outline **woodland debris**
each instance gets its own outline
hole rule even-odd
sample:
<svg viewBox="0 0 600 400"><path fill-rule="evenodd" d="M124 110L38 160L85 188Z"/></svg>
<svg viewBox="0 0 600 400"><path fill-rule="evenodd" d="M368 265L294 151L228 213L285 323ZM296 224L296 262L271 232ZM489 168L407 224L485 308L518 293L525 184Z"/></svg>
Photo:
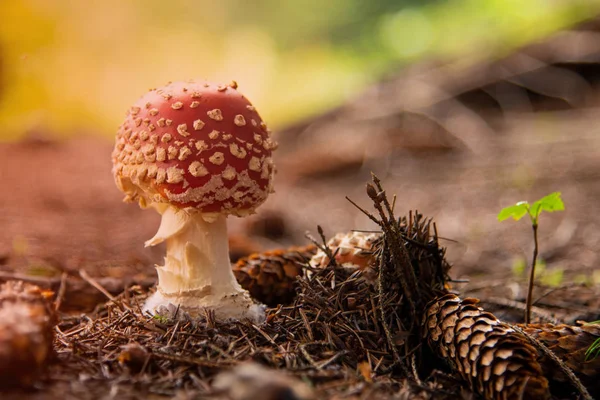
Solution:
<svg viewBox="0 0 600 400"><path fill-rule="evenodd" d="M290 304L296 296L297 280L303 273L303 268L317 250L313 244L303 247L293 247L282 250L273 250L251 255L239 260L233 266L233 272L237 280L243 288L249 291L252 297L269 306L274 307L280 304Z"/></svg>
<svg viewBox="0 0 600 400"><path fill-rule="evenodd" d="M586 360L585 352L589 347L600 335L600 326L594 325L571 326L565 325L537 324L526 327L522 325L517 325L547 346L572 369L587 387L594 393L598 390L594 386L597 381L597 377L600 372L600 359L594 359ZM363 270L363 276L372 282L376 281L377 270L375 250L375 245L381 235L377 233L369 233L357 231L337 235L327 242L328 253L333 254L337 265L343 266L349 271ZM255 275L261 275L261 270L268 270L280 266L282 259L297 255L297 248L291 248L287 250L278 250L278 257L269 257L269 253L252 255L252 258L260 262L254 263ZM535 354L545 376L553 383L570 383L553 360L542 356L540 352L536 350ZM288 298L294 298L292 287L283 285L278 279L290 279L290 276L274 275L272 280L255 280L257 286L261 287L261 296L269 295L270 286L277 288L279 294L283 293L282 289L288 288ZM321 249L312 258L310 263L312 267L326 268L330 261L330 257ZM519 337L516 348L524 344L531 352L531 347L517 331L510 334ZM415 386L407 383L404 387L405 392L415 396ZM347 305L351 308L356 306L356 299L349 297ZM569 395L573 392L572 388L569 384L562 392ZM314 252L314 248L305 254L306 258ZM472 302L475 308L475 300L469 298L468 303ZM239 265L245 265L249 262L245 260ZM503 323L503 328L510 330L507 325ZM484 303L490 302L491 298L486 298Z"/></svg>
<svg viewBox="0 0 600 400"><path fill-rule="evenodd" d="M377 177L373 175L373 184L367 184L366 191L377 211L378 217L361 209L367 216L381 227L383 234L380 251L378 255L380 261L379 278L380 293L395 293L400 299L398 315L412 335L426 340L434 354L446 361L453 371L457 372L473 391L489 399L510 399L525 398L546 399L550 398L548 383L537 360L537 353L526 337L475 305L479 301L475 299L462 300L448 290L448 267L442 262L444 251L439 249L436 227L426 220L419 223L421 217L416 213L416 224L422 228L416 230L418 241L411 238L412 213L408 224L402 218L396 219L393 205L389 200ZM421 262L415 262L412 256L413 248L430 252ZM421 333L414 324L419 315L424 315ZM390 280L401 283L395 287L389 285ZM384 277L387 287L383 288Z"/></svg>
<svg viewBox="0 0 600 400"><path fill-rule="evenodd" d="M57 349L67 375L85 369L90 379L96 381L114 380L125 373L133 386L145 382L147 392L174 395L182 385L200 395L209 393L207 383L219 373L246 361L254 361L273 369L284 369L287 373L312 383L319 399L342 394L346 397L373 395L383 399L392 397L403 384L409 384L406 371L412 370L420 348L418 337L411 336L403 324L402 297L392 268L385 269L385 289L383 293L377 280L362 279L363 271L339 266L336 262L317 268L306 265L307 258L315 252L312 246L288 258L290 252L271 253L254 258L261 269L273 258L279 267L261 275L269 278L282 277L286 283L280 286L288 289L290 282L296 282L297 294L290 305L280 305L268 311L266 324L255 325L248 322L218 321L208 312L203 318L191 320L182 315L176 320L160 316L153 317L141 315L139 310L145 296L133 289L108 302L93 319L80 317L62 321L59 326ZM410 239L405 245L409 264L418 266L425 277L438 276L432 271L445 271L449 267L433 237L429 235L429 221L416 213L402 220L402 231ZM148 352L147 362L138 373L127 364L134 354L127 346L139 346ZM297 271L283 273L287 262L302 273L298 278ZM435 388L435 379L423 385L428 388Z"/></svg>
<svg viewBox="0 0 600 400"><path fill-rule="evenodd" d="M150 355L146 349L146 348L135 342L133 342L123 346L118 358L119 363L129 369L133 373L138 373L142 371L149 361Z"/></svg>
<svg viewBox="0 0 600 400"><path fill-rule="evenodd" d="M311 265L319 267L324 267L332 262L331 258L335 259L336 264L346 268L362 270L366 277L372 281L376 281L377 275L377 258L374 254L375 250L375 244L379 241L381 237L380 233L370 232L352 231L347 233L339 233L329 240L326 245L327 249L321 249L315 254L311 260Z"/></svg>
<svg viewBox="0 0 600 400"><path fill-rule="evenodd" d="M64 292L60 304L60 311L71 312L85 312L93 310L99 304L106 302L106 295L95 289L91 288L90 284L84 280L78 277L68 277L64 283L61 278L57 278L27 275L0 271L0 282L4 281L17 280L29 284L38 286L41 290L46 290L59 294L62 283ZM102 277L94 280L109 293L113 296L117 296L125 291L129 287L133 285L137 285L144 289L148 289L156 283L156 279L123 279L108 277Z"/></svg>
<svg viewBox="0 0 600 400"><path fill-rule="evenodd" d="M228 400L252 400L258 397L264 400L308 400L315 399L313 390L307 385L301 381L288 375L283 372L266 368L255 363L244 363L230 370L220 373L215 379L213 387L216 393L225 395Z"/></svg>
<svg viewBox="0 0 600 400"><path fill-rule="evenodd" d="M524 331L543 343L562 360L571 369L594 396L600 396L600 357L586 356L586 352L594 342L600 338L600 324L582 324L578 326L546 324L531 324L526 326L520 326ZM565 375L557 368L552 360L542 357L540 362L546 376L555 382L562 384L568 381Z"/></svg>
<svg viewBox="0 0 600 400"><path fill-rule="evenodd" d="M56 320L54 308L50 300L52 293L47 291L43 291L36 286L18 281L10 281L0 285L0 387L29 386L39 379L43 371L47 366L52 355L53 331Z"/></svg>
<svg viewBox="0 0 600 400"><path fill-rule="evenodd" d="M487 399L515 399L519 398L542 399L550 398L548 382L542 374L542 368L538 362L536 349L520 334L506 324L498 320L493 314L486 312L477 306L478 300L473 298L461 299L457 295L449 294L433 301L427 310L423 322L423 335L432 349L450 365L453 370L457 371L473 390L481 394Z"/></svg>
<svg viewBox="0 0 600 400"><path fill-rule="evenodd" d="M421 333L438 356L446 361L465 381L472 389L488 398L517 397L524 392L541 399L550 397L546 371L559 371L554 361L540 356L541 352L520 332L477 307L478 300L472 299L461 300L448 292L447 264L443 260L443 251L437 244L434 227L418 213L411 213L408 218L396 219L393 215L393 208L375 177L373 185L368 186L367 190L379 214L379 218L367 212L368 216L382 227L383 234L356 232L340 235L326 242L322 235L324 244L318 252L311 260L308 274L300 279L301 291L296 304L307 305L304 296L313 290L305 281L313 275L317 282L323 278L323 269L334 272L333 277L325 278L319 290L339 282L337 266L343 266L348 274L361 272L370 284L379 287L378 299L400 292L411 286L401 284L414 273L417 278L417 288L411 296L406 292L397 305L406 308L412 300L415 315L424 314L426 300L430 301L429 313ZM381 328L389 343L395 332L402 331L413 323L406 312L394 310L393 328L382 322ZM361 304L361 297L350 293L343 297L346 309L352 309ZM577 341L583 351L591 344L593 335L578 340L571 336L570 341ZM268 269L270 260L256 255L262 262L254 265L259 276L261 268ZM402 349L392 345L388 349L396 354L395 359L406 359ZM548 325L548 332L537 337L544 343L544 337L560 334ZM563 327L562 331L585 334L581 329ZM589 375L592 369L583 365L574 365L574 370L586 369ZM412 335L404 332L402 342L409 343ZM402 369L409 378L409 364ZM346 279L349 288L357 284ZM268 292L269 285L264 285L263 294ZM280 256L285 257L287 253L281 251Z"/></svg>
<svg viewBox="0 0 600 400"><path fill-rule="evenodd" d="M121 389L142 387L148 395L175 396L183 388L196 396L219 395L211 386L217 376L247 362L254 362L272 370L285 370L285 374L309 383L314 388L315 398L424 398L469 398L469 389L489 399L501 398L500 391L510 398L526 392L543 399L548 396L547 382L543 376L536 349L525 337L478 308L475 300L460 300L449 293L448 278L449 265L445 259L445 250L439 246L435 224L415 211L404 217L393 217L394 204L387 199L378 181L367 189L379 215L367 214L379 223L382 231L364 250L346 252L368 261L364 269L339 265L341 248L330 249L321 230L322 245L317 243L330 260L318 266L306 262L316 249L272 252L242 260L238 269L268 297L268 280L283 293L296 293L291 302L268 310L266 322L260 326L247 321L218 321L210 311L195 320L175 308L177 319L162 315L150 316L140 313L146 295L139 287L129 289L97 309L93 315L64 318L57 327L56 350L61 363L52 373L57 382L85 371L85 386L94 382L100 390L118 381ZM473 321L468 331L456 330L464 340L444 336L470 317ZM422 331L422 317L429 306L437 310L429 314L426 333ZM288 263L295 267L291 272L282 267ZM466 343L467 357L459 358ZM436 340L427 341L440 330ZM412 276L415 280L413 286L407 284ZM360 265L344 258L344 263ZM471 360L477 353L482 358ZM497 347L487 348L493 342ZM436 372L441 369L449 374Z"/></svg>

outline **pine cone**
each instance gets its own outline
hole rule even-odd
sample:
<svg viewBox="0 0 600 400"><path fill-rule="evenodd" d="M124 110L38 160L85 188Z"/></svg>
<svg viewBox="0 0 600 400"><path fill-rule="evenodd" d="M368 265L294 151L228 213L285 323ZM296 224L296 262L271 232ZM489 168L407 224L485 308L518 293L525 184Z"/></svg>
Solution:
<svg viewBox="0 0 600 400"><path fill-rule="evenodd" d="M586 359L586 351L594 342L600 338L600 325L594 324L587 324L579 326L544 324L532 324L521 327L524 331L542 342L572 369L586 387L595 395L600 395L600 357ZM540 362L546 375L556 382L567 382L567 378L551 359L541 358Z"/></svg>
<svg viewBox="0 0 600 400"><path fill-rule="evenodd" d="M430 303L427 307L423 324L423 335L434 352L446 361L467 382L472 390L488 399L546 399L550 397L547 381L542 374L542 369L537 360L537 352L522 334L518 333L508 325L497 320L495 316L477 307L478 300L470 298L462 300L457 295L447 294Z"/></svg>
<svg viewBox="0 0 600 400"><path fill-rule="evenodd" d="M327 242L327 246L335 256L335 260L337 264L346 268L359 269L365 271L365 276L371 279L375 279L374 263L377 261L374 255L374 249L376 241L381 237L381 234L375 233L369 233L354 231L346 233L339 233L332 238ZM324 251L320 250L312 257L310 264L317 267L326 267L330 261L328 256Z"/></svg>
<svg viewBox="0 0 600 400"><path fill-rule="evenodd" d="M303 247L294 247L283 250L274 250L248 256L239 260L233 267L233 271L237 280L243 288L249 291L252 297L269 306L273 307L279 304L290 304L296 296L296 279L302 272L302 265L306 264L316 252L316 246L310 245Z"/></svg>
<svg viewBox="0 0 600 400"><path fill-rule="evenodd" d="M0 285L0 387L20 385L28 385L38 378L52 352L53 330L56 320L54 311L48 298L53 292L44 292L36 286L17 281L10 281Z"/></svg>

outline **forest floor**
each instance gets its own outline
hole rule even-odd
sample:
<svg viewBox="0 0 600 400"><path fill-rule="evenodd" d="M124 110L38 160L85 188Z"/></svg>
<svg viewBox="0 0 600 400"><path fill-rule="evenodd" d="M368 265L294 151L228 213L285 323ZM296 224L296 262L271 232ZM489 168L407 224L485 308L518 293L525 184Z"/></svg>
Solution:
<svg viewBox="0 0 600 400"><path fill-rule="evenodd" d="M434 221L451 269L452 289L464 297L476 297L500 318L510 322L522 322L527 270L534 244L528 220L497 222L498 210L522 200L532 201L559 190L567 208L562 212L542 215L539 224L540 262L534 295L535 318L567 323L600 320L600 135L598 91L600 82L597 21L584 25L496 60L492 57L465 69L463 64L425 62L410 66L338 108L274 134L281 147L273 154L277 170L274 193L253 217L228 219L232 260L260 251L308 244L306 230L315 234L319 224L327 237L352 230L377 230L377 226L345 197L369 210L365 186L375 172L389 196L396 195L395 214L404 215L415 209ZM111 140L82 132L65 141L54 140L44 130L34 130L19 142L0 144L0 281L24 280L60 294L59 322L56 328L55 356L45 375L28 390L1 392L2 399L131 398L219 396L211 385L216 373L238 363L228 355L239 352L241 359L287 353L275 326L217 325L212 322L178 324L140 315L137 308L157 280L154 265L162 261L164 246L144 248L143 243L154 235L159 223L159 214L122 202L111 173ZM317 386L319 398L383 398L383 392L402 382L390 382L393 370L372 383L362 361L353 371L331 368L343 354L337 353L301 373L301 377ZM421 394L469 398L449 376L438 375ZM144 345L142 351L151 352L153 361L139 370L118 357L134 357L136 349L124 347L131 341ZM196 355L174 357L169 347L195 345ZM271 317L286 329L285 309L275 309ZM234 380L242 382L239 374L266 374L261 370L234 374ZM412 398L409 393L399 391L395 398ZM282 356L289 367L299 361ZM212 358L198 358L201 351L208 351ZM232 387L224 376L220 384Z"/></svg>
<svg viewBox="0 0 600 400"><path fill-rule="evenodd" d="M454 284L460 295L478 297L500 317L518 322L525 297L523 263L528 264L532 248L531 228L527 221L499 223L495 217L500 208L522 200L534 200L553 191L561 191L566 211L542 216L540 226L540 258L546 264L535 291L536 305L560 322L600 319L600 201L600 128L597 122L598 109L517 115L492 133L479 136L476 146L458 146L448 149L394 145L392 133L382 138L358 133L341 145L337 137L321 138L310 146L314 152L298 151L297 143L315 139L307 129L292 140L280 135L281 149L275 154L279 164L275 193L251 218L229 218L233 259L261 250L306 244L305 231L315 232L319 224L328 236L354 229L376 229L372 222L346 200L345 195L360 204L369 205L364 189L372 171L380 177L388 193L397 195L396 209L403 214L416 209L434 220L452 266L451 277L469 282ZM56 141L37 135L20 142L0 145L0 179L4 185L0 199L0 271L2 280L24 277L56 290L63 274L84 286L63 300L61 311L62 329L84 311L94 318L93 309L108 299L81 279L80 271L109 286L115 296L133 284L141 285L132 296L150 287L155 282L154 264L160 262L164 248L143 248L143 242L154 234L160 219L153 211L142 211L136 205L124 204L112 180L110 156L112 144L106 139L83 136L64 141ZM104 380L67 368L59 356L47 375L33 390L4 393L2 398L123 398L173 396L186 399L207 391L204 381L198 377L197 389L161 390L140 379L125 391L127 377L116 378L108 371Z"/></svg>

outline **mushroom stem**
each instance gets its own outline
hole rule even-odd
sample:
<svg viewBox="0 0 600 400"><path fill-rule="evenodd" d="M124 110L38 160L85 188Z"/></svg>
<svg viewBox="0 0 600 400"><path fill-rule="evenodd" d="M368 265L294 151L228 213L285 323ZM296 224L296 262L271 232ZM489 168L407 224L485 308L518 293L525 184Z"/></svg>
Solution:
<svg viewBox="0 0 600 400"><path fill-rule="evenodd" d="M254 303L247 292L237 282L231 268L229 253L226 216L220 215L210 218L198 212L183 210L168 206L160 211L162 215L161 224L155 236L146 242L146 246L153 246L165 241L167 248L164 266L157 266L158 278L158 288L155 294L149 298L145 305L145 310L154 313L162 306L175 305L192 315L201 315L204 308L211 308L220 318L249 318L259 322L264 319L264 307Z"/></svg>

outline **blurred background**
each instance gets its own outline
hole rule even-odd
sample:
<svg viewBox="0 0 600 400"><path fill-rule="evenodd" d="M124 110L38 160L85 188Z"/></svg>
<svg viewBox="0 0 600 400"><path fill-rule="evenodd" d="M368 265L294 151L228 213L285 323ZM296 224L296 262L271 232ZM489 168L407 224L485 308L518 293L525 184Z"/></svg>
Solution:
<svg viewBox="0 0 600 400"><path fill-rule="evenodd" d="M161 261L164 248L143 249L143 243L158 227L159 215L122 202L112 179L110 158L113 136L128 106L147 90L170 81L197 78L220 82L236 81L274 131L281 148L274 155L278 170L275 194L249 219L230 218L232 260L255 251L306 243L304 232L322 224L327 236L352 229L374 229L370 221L343 197L348 196L369 209L363 185L375 171L391 194L398 194L398 214L417 209L436 221L456 276L476 281L493 277L503 296L522 300L524 291L509 282L524 282L524 266L531 255L531 232L526 222L496 222L499 209L521 200L533 201L553 191L562 191L567 211L543 217L540 233L542 272L539 284L551 287L568 281L586 285L600 284L600 201L600 102L600 0L252 0L115 0L93 1L61 0L0 0L0 209L0 277L17 273L56 279L63 271L76 276L81 268L97 276L154 281L153 264Z"/></svg>
<svg viewBox="0 0 600 400"><path fill-rule="evenodd" d="M594 15L600 6L599 0L329 0L256 0L171 0L92 1L60 0L1 0L0 5L0 141L20 138L27 130L39 127L61 137L87 132L110 136L119 124L126 107L146 90L169 81L194 77L227 82L234 78L272 126L279 128L340 104L387 74L418 60L463 58L467 61L504 55L512 49Z"/></svg>

